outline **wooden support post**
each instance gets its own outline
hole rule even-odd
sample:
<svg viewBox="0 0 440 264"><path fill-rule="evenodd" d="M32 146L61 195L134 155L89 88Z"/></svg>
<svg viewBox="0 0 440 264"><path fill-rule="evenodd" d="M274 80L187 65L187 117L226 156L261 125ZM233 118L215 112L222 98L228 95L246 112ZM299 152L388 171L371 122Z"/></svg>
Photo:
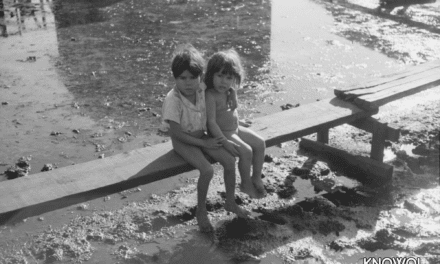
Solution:
<svg viewBox="0 0 440 264"><path fill-rule="evenodd" d="M400 136L400 129L396 127L390 126L386 123L378 120L371 117L366 118L357 120L349 123L351 125L369 132L373 134L372 144L370 158L382 162L383 160L383 156L385 140L389 140L395 142L397 142Z"/></svg>
<svg viewBox="0 0 440 264"><path fill-rule="evenodd" d="M327 128L323 129L322 129L317 132L317 141L323 143L328 144L329 142L329 129Z"/></svg>
<svg viewBox="0 0 440 264"><path fill-rule="evenodd" d="M21 37L22 34L22 29L21 16L20 12L22 11L18 8L15 8L16 17L18 28L18 30Z"/></svg>
<svg viewBox="0 0 440 264"><path fill-rule="evenodd" d="M384 185L392 180L393 166L371 159L367 157L353 155L343 150L337 149L322 143L302 138L300 143L300 147L317 155L322 155L330 161L333 165L337 166L349 176L355 178L361 182L362 182L374 185Z"/></svg>
<svg viewBox="0 0 440 264"><path fill-rule="evenodd" d="M387 134L387 124L385 123L375 122L374 124L373 131L372 144L371 149L370 158L377 161L383 162L384 152L385 142Z"/></svg>
<svg viewBox="0 0 440 264"><path fill-rule="evenodd" d="M368 118L359 119L349 123L348 124L371 133L375 133L375 127L381 125L385 126L386 131L385 136L385 140L389 140L395 142L397 142L400 136L400 130L397 126L389 125L386 123L371 117L366 117Z"/></svg>

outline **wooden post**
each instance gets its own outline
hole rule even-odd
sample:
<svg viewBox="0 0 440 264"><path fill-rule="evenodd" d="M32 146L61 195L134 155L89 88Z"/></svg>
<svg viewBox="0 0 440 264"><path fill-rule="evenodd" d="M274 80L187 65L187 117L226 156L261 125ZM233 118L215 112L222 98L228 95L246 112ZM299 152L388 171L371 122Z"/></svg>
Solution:
<svg viewBox="0 0 440 264"><path fill-rule="evenodd" d="M21 37L22 34L22 29L21 16L21 12L20 8L15 8L16 17L18 28L18 30Z"/></svg>
<svg viewBox="0 0 440 264"><path fill-rule="evenodd" d="M389 140L395 142L399 141L400 133L400 128L392 124L391 125L371 117L366 117L368 118L359 119L355 121L348 123L349 124L353 126L371 133L375 133L375 127L381 124L385 126L386 130L385 136L386 134L385 140ZM380 124L375 124L378 123Z"/></svg>
<svg viewBox="0 0 440 264"><path fill-rule="evenodd" d="M328 144L329 142L329 130L327 127L326 129L322 129L317 132L317 141L323 143Z"/></svg>
<svg viewBox="0 0 440 264"><path fill-rule="evenodd" d="M40 0L40 7L42 15L42 19L43 25L46 29L47 26L46 21L46 12L44 7L44 3L43 0Z"/></svg>
<svg viewBox="0 0 440 264"><path fill-rule="evenodd" d="M371 149L370 158L377 161L383 162L384 153L385 141L387 134L387 123L374 122L373 127L373 131L372 144Z"/></svg>

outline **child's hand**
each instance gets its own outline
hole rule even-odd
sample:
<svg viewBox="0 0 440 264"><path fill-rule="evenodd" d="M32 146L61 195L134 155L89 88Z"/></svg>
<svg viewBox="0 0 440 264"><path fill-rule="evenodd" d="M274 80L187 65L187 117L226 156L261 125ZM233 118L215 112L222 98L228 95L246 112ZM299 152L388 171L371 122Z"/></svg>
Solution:
<svg viewBox="0 0 440 264"><path fill-rule="evenodd" d="M244 122L240 120L239 123L240 126L246 127L246 128L251 126L252 122L248 120L244 121Z"/></svg>
<svg viewBox="0 0 440 264"><path fill-rule="evenodd" d="M239 145L234 142L233 142L229 140L225 140L227 141L223 141L223 146L229 153L235 157L238 157L239 155L239 150L238 152Z"/></svg>
<svg viewBox="0 0 440 264"><path fill-rule="evenodd" d="M209 138L204 140L204 147L207 148L212 149L216 149L222 146L222 143L223 137L219 137L215 138Z"/></svg>
<svg viewBox="0 0 440 264"><path fill-rule="evenodd" d="M233 111L238 107L238 103L237 96L235 89L231 88L229 91L227 99L227 104L232 111Z"/></svg>

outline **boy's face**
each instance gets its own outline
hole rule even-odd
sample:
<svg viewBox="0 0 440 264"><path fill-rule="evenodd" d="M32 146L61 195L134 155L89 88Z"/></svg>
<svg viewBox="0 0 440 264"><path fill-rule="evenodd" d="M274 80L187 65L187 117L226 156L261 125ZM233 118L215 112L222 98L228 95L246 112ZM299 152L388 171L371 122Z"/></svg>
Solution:
<svg viewBox="0 0 440 264"><path fill-rule="evenodd" d="M236 83L235 77L234 76L230 74L226 74L222 73L222 70L213 75L213 85L215 90L220 93L224 93L228 91L229 91L230 88L234 88Z"/></svg>
<svg viewBox="0 0 440 264"><path fill-rule="evenodd" d="M188 70L185 70L182 74L175 78L176 86L179 91L186 97L194 95L199 88L200 80L200 76L195 77L195 76L191 74Z"/></svg>

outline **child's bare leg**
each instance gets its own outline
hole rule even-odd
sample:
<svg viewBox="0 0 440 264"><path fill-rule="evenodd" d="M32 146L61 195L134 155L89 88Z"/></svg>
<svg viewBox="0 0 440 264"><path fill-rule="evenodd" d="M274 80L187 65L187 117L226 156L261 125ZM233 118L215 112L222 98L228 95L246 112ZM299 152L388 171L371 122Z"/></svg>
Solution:
<svg viewBox="0 0 440 264"><path fill-rule="evenodd" d="M238 167L240 174L241 179L240 188L241 191L247 194L252 198L257 198L257 192L251 179L251 169L252 161L253 157L252 148L247 144L235 133L225 133L224 131L224 135L230 140L234 142L240 146L239 151L239 158Z"/></svg>
<svg viewBox="0 0 440 264"><path fill-rule="evenodd" d="M197 194L198 200L197 205L196 216L200 231L203 232L212 232L214 229L209 220L206 206L207 194L209 187L210 181L213 176L213 171L212 167L208 162L209 166L200 170L200 174L197 186Z"/></svg>
<svg viewBox="0 0 440 264"><path fill-rule="evenodd" d="M182 158L193 166L200 171L200 174L197 185L197 207L196 216L200 231L203 232L212 232L214 229L208 217L208 213L206 207L206 202L209 185L214 173L211 165L204 155L201 149L197 147L190 145L184 143L173 139L173 148Z"/></svg>
<svg viewBox="0 0 440 264"><path fill-rule="evenodd" d="M252 159L253 170L251 179L258 193L258 198L264 198L267 194L262 179L261 179L264 160L265 152L266 147L264 139L256 133L250 129L240 126L238 136L245 142L249 145L252 149L253 154Z"/></svg>
<svg viewBox="0 0 440 264"><path fill-rule="evenodd" d="M247 218L249 216L250 212L242 208L236 204L235 199L235 188L236 180L235 173L235 169L234 167L234 171L225 169L224 173L224 177L226 193L225 210L234 213L239 217L243 218Z"/></svg>
<svg viewBox="0 0 440 264"><path fill-rule="evenodd" d="M204 153L205 152L215 160L219 162L223 166L224 170L224 178L226 193L225 210L234 213L239 217L245 218L249 216L250 212L238 206L235 201L235 184L236 180L235 169L235 158L227 151L223 147L218 149L203 149Z"/></svg>

